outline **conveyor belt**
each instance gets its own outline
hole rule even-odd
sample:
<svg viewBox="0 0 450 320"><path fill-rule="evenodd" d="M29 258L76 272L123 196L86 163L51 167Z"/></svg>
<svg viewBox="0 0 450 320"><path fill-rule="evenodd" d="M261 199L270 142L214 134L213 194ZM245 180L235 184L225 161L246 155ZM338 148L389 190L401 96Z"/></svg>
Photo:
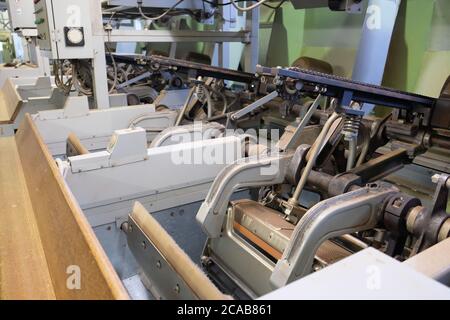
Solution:
<svg viewBox="0 0 450 320"><path fill-rule="evenodd" d="M256 73L263 74L268 74L272 76L278 76L282 78L288 78L302 81L306 84L310 84L314 86L318 86L322 88L326 88L324 95L332 97L340 98L344 97L344 93L352 93L351 100L362 103L367 103L402 109L412 109L413 107L420 106L427 108L433 108L437 100L433 98L416 94L404 92L389 88L373 85L351 80L341 77L298 68L289 68L285 69L279 68L269 68L258 65Z"/></svg>
<svg viewBox="0 0 450 320"><path fill-rule="evenodd" d="M154 55L150 56L122 55L114 55L114 57L117 62L121 62L133 64L139 64L139 61L145 61L148 65L158 64L159 66L166 67L176 68L177 71L188 73L195 72L195 76L212 77L218 79L228 80L243 83L251 83L258 80L257 79L254 74L227 69L203 64L199 63L176 59ZM110 59L109 55L106 56Z"/></svg>

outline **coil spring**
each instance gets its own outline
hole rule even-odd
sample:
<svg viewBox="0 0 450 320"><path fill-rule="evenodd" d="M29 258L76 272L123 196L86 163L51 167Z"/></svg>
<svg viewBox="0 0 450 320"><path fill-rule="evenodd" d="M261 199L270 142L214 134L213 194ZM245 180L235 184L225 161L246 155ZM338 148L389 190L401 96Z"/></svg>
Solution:
<svg viewBox="0 0 450 320"><path fill-rule="evenodd" d="M346 121L345 119L343 130L343 134L346 136L356 136L358 135L361 124L362 118L357 116L347 116Z"/></svg>
<svg viewBox="0 0 450 320"><path fill-rule="evenodd" d="M202 102L205 102L206 98L206 89L204 85L200 84L198 85L197 85L195 93L198 100Z"/></svg>

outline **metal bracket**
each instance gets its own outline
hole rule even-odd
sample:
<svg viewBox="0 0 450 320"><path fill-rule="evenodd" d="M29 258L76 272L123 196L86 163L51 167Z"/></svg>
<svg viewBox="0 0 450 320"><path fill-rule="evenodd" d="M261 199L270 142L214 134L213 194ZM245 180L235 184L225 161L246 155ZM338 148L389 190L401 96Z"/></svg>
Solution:
<svg viewBox="0 0 450 320"><path fill-rule="evenodd" d="M274 91L244 108L238 111L231 116L232 121L236 121L240 119L254 111L258 109L264 105L278 97L278 91Z"/></svg>
<svg viewBox="0 0 450 320"><path fill-rule="evenodd" d="M201 225L206 234L211 238L215 238L219 237L225 221L226 213L232 194L240 188L268 186L279 184L284 182L289 162L292 160L292 154L276 154L271 156L266 156L259 158L255 157L244 161L238 161L234 164L228 167L217 176L208 194L197 215L197 220Z"/></svg>
<svg viewBox="0 0 450 320"><path fill-rule="evenodd" d="M290 241L288 246L284 252L282 258L277 263L270 279L272 285L276 288L280 288L297 279L304 277L312 272L312 267L315 255L318 249L323 242L332 238L373 228L379 223L386 199L400 191L397 188L389 184L383 183L370 185L364 188L335 197L321 202L309 210L296 227Z"/></svg>
<svg viewBox="0 0 450 320"><path fill-rule="evenodd" d="M131 217L129 217L127 235L128 245L134 256L142 269L141 277L146 287L156 299L193 300L199 299L194 294L189 287L155 247L151 241Z"/></svg>

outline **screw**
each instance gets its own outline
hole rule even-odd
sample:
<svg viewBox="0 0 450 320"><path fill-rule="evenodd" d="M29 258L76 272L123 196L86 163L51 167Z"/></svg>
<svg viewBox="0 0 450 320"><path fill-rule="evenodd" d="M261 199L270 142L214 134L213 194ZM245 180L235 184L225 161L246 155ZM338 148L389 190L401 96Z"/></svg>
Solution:
<svg viewBox="0 0 450 320"><path fill-rule="evenodd" d="M432 176L432 182L436 184L438 183L441 176L438 174L436 174Z"/></svg>
<svg viewBox="0 0 450 320"><path fill-rule="evenodd" d="M399 208L402 206L403 202L403 198L399 198L395 199L395 200L393 204L394 207Z"/></svg>

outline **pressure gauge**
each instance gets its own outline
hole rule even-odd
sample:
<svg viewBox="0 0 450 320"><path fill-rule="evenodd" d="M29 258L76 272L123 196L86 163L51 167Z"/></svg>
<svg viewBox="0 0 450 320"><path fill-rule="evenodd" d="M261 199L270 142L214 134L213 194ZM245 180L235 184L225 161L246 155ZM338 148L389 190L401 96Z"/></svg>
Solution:
<svg viewBox="0 0 450 320"><path fill-rule="evenodd" d="M64 29L66 44L66 46L71 47L81 47L85 45L84 31L82 27L78 28L72 27L65 27Z"/></svg>

